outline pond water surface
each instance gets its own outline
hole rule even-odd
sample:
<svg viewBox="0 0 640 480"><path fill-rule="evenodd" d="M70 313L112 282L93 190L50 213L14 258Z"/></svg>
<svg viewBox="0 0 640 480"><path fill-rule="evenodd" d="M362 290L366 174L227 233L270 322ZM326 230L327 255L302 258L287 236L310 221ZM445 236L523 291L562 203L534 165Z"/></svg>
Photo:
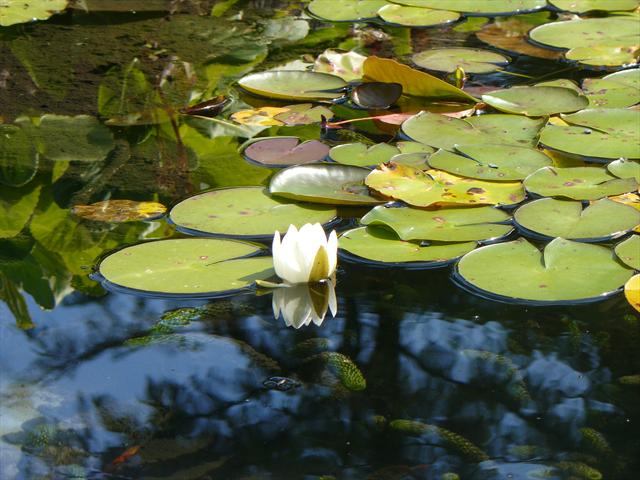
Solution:
<svg viewBox="0 0 640 480"><path fill-rule="evenodd" d="M6 215L26 217L19 234L0 240L0 478L237 479L416 479L635 478L640 470L640 397L632 379L640 373L640 319L621 294L595 304L557 307L532 307L499 303L475 296L453 284L450 267L421 271L382 269L341 261L336 281L337 315L327 315L321 325L292 326L273 316L271 295L242 294L218 300L160 299L106 290L90 276L97 258L118 247L145 239L183 237L165 220L123 223L85 221L71 214L70 207L112 198L158 201L170 207L191 194L213 187L265 184L272 171L247 163L236 150L255 131L229 123L179 117L182 138L177 138L172 123L109 126L116 144L104 159L90 162L54 161L42 155L25 185L0 189L0 199L12 207ZM21 116L88 114L102 120L98 90L114 67L127 68L134 59L151 84L170 77L186 82L179 69L194 69L189 90L231 96L234 110L274 103L242 96L230 85L248 72L270 68L295 59L313 59L327 48L357 48L361 53L402 58L426 46L481 45L465 24L426 30L363 24L329 24L310 19L308 32L290 20L303 11L301 2L233 1L220 2L192 1L157 2L103 2L88 2L89 13L77 8L46 21L0 29L0 119L9 124ZM497 86L525 83L532 78L582 78L596 73L522 55L509 68L509 72L484 76L481 84ZM271 128L258 134L320 138L319 125ZM179 87L167 94L172 105L187 105L190 96Z"/></svg>

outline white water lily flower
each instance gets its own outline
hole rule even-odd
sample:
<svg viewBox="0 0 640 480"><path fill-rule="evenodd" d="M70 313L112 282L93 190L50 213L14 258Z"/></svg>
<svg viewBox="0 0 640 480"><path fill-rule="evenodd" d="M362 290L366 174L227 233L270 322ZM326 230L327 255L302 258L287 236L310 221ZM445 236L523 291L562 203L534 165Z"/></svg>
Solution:
<svg viewBox="0 0 640 480"><path fill-rule="evenodd" d="M282 315L287 326L297 328L309 325L313 322L317 326L321 325L329 308L334 318L337 312L337 303L333 281L328 280L322 283L310 284L301 284L273 290L272 306L275 319Z"/></svg>
<svg viewBox="0 0 640 480"><path fill-rule="evenodd" d="M332 231L328 239L321 225L317 224L306 224L298 230L294 225L290 225L287 232L281 241L279 232L275 233L272 246L272 252L275 272L281 279L290 284L315 283L330 277L335 273L337 262L337 248L338 244L336 232Z"/></svg>

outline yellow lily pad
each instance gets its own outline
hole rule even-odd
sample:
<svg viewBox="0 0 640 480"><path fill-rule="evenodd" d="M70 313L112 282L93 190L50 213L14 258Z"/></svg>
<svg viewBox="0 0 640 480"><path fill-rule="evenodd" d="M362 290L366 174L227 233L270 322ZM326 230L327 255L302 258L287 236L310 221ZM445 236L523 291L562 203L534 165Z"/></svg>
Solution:
<svg viewBox="0 0 640 480"><path fill-rule="evenodd" d="M624 287L625 296L630 305L640 313L640 274L636 274L627 281Z"/></svg>

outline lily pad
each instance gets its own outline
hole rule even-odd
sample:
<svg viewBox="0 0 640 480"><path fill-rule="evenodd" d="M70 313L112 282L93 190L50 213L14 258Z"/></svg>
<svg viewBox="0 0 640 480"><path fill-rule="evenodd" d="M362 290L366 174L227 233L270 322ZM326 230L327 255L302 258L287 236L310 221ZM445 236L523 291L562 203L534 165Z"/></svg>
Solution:
<svg viewBox="0 0 640 480"><path fill-rule="evenodd" d="M39 154L30 139L23 130L16 126L0 124L0 184L11 187L17 187L25 185L34 177L37 172L39 164Z"/></svg>
<svg viewBox="0 0 640 480"><path fill-rule="evenodd" d="M363 64L367 57L353 51L344 51L332 49L327 49L316 58L313 68L314 71L332 74L340 77L347 81L357 80L362 78L363 72Z"/></svg>
<svg viewBox="0 0 640 480"><path fill-rule="evenodd" d="M637 46L637 19L623 16L617 17L592 18L564 21L545 24L537 27L529 32L530 39L537 43L550 47L570 49L564 56L584 64L596 66L617 66L636 63L635 50Z"/></svg>
<svg viewBox="0 0 640 480"><path fill-rule="evenodd" d="M346 165L352 165L364 167L377 165L389 161L395 155L400 154L399 149L391 145L383 143L373 145L369 147L361 143L352 143L335 146L330 150L329 155L335 162Z"/></svg>
<svg viewBox="0 0 640 480"><path fill-rule="evenodd" d="M582 88L590 102L589 108L627 108L640 102L640 69L630 69L611 74L601 78L588 78L583 81Z"/></svg>
<svg viewBox="0 0 640 480"><path fill-rule="evenodd" d="M366 262L386 266L390 265L414 268L432 268L447 265L457 258L473 250L477 246L476 242L434 242L424 246L419 242L410 242L401 240L392 232L383 228L369 227L360 227L343 233L339 239L339 251L346 259ZM344 255L345 251L348 255Z"/></svg>
<svg viewBox="0 0 640 480"><path fill-rule="evenodd" d="M462 90L436 77L414 69L406 65L401 64L391 59L381 58L374 56L369 56L364 63L364 76L365 80L378 82L397 83L401 85L403 90L404 95L419 97L425 97L435 99L442 99L455 100L463 102L475 102L476 99Z"/></svg>
<svg viewBox="0 0 640 480"><path fill-rule="evenodd" d="M370 109L385 109L395 104L402 94L402 86L397 83L373 82L368 82L359 85L352 90L351 95L351 99L353 103L363 108Z"/></svg>
<svg viewBox="0 0 640 480"><path fill-rule="evenodd" d="M540 151L532 148L503 145L491 145L487 144L478 146L472 145L457 146L456 150L462 154L460 155L445 150L441 150L429 157L429 165L434 168L446 171L461 176L496 181L507 181L520 180L542 167L552 165L552 160Z"/></svg>
<svg viewBox="0 0 640 480"><path fill-rule="evenodd" d="M522 183L500 182L489 182L455 176L438 170L424 171L406 166L389 163L379 166L366 177L366 184L374 190L387 197L401 200L413 206L426 207L433 205L443 205L464 204L471 205L496 204L509 205L518 203L523 200L525 195Z"/></svg>
<svg viewBox="0 0 640 480"><path fill-rule="evenodd" d="M509 63L509 59L503 55L487 50L468 48L442 48L438 49L431 49L420 52L413 55L412 59L415 64L423 68L430 70L449 73L455 71L459 67L463 69L465 73L476 74L481 74L493 72L498 70Z"/></svg>
<svg viewBox="0 0 640 480"><path fill-rule="evenodd" d="M308 100L312 99L323 100L332 100L341 97L347 84L342 78L331 74L306 71L282 70L278 71L268 71L251 74L240 79L238 83L242 88L254 94L270 98L290 100Z"/></svg>
<svg viewBox="0 0 640 480"><path fill-rule="evenodd" d="M221 95L180 109L180 113L191 115L209 117L209 118L218 116L231 101L226 97Z"/></svg>
<svg viewBox="0 0 640 480"><path fill-rule="evenodd" d="M615 246L614 250L619 259L632 268L636 270L640 270L640 235L635 234L624 241Z"/></svg>
<svg viewBox="0 0 640 480"><path fill-rule="evenodd" d="M640 181L640 161L636 160L630 160L621 159L614 161L607 165L607 169L615 176L621 178L634 178L638 184Z"/></svg>
<svg viewBox="0 0 640 480"><path fill-rule="evenodd" d="M400 150L401 154L416 153L425 153L429 154L435 152L434 148L419 142L405 141L400 141L396 143L396 147Z"/></svg>
<svg viewBox="0 0 640 480"><path fill-rule="evenodd" d="M574 90L560 87L531 87L521 86L502 90L498 90L482 96L482 100L489 105L499 110L509 113L520 114L528 116L543 116L566 112L574 112L588 106L589 102L587 98Z"/></svg>
<svg viewBox="0 0 640 480"><path fill-rule="evenodd" d="M364 181L370 171L369 169L353 166L334 164L313 164L296 166L281 170L272 177L269 187L269 192L275 196L317 203L341 205L370 205L382 202L371 196Z"/></svg>
<svg viewBox="0 0 640 480"><path fill-rule="evenodd" d="M274 275L271 257L242 258L260 252L260 247L245 242L216 239L171 239L143 243L125 248L109 255L99 264L99 271L109 284L152 294L173 295L217 296L235 292L251 286L256 280L269 278Z"/></svg>
<svg viewBox="0 0 640 480"><path fill-rule="evenodd" d="M625 296L630 305L636 310L640 313L640 274L637 274L630 278L627 282L624 287Z"/></svg>
<svg viewBox="0 0 640 480"><path fill-rule="evenodd" d="M498 114L490 114L474 117L470 119L459 119L428 112L421 112L402 123L402 132L408 137L413 140L433 147L451 151L455 150L456 145L469 145L500 144L522 146L536 146L538 132L544 124L544 120L538 119L532 119L522 116Z"/></svg>
<svg viewBox="0 0 640 480"><path fill-rule="evenodd" d="M311 14L321 19L329 21L338 22L348 21L353 22L376 17L379 9L389 3L385 0L342 0L338 3L333 0L313 0L307 7Z"/></svg>
<svg viewBox="0 0 640 480"><path fill-rule="evenodd" d="M636 159L640 158L640 147L638 127L640 120L640 112L626 109L603 108L585 110L569 115L562 116L563 120L573 125L568 126L556 125L547 125L540 133L540 143L549 148L573 155L578 155L588 160L605 161L610 159L625 158Z"/></svg>
<svg viewBox="0 0 640 480"><path fill-rule="evenodd" d="M306 223L314 223L327 224L334 220L337 214L335 209L328 206L290 203L271 197L263 187L239 187L218 189L196 195L186 199L174 206L170 213L170 218L180 230L195 234L212 234L222 236L244 236L254 238L271 238L276 230L285 234L290 224L301 226Z"/></svg>
<svg viewBox="0 0 640 480"><path fill-rule="evenodd" d="M549 0L549 3L560 10L576 13L583 13L595 11L618 11L633 10L639 5L637 0L608 0L604 1L600 0Z"/></svg>
<svg viewBox="0 0 640 480"><path fill-rule="evenodd" d="M41 154L54 161L77 161L90 162L103 160L115 145L112 132L94 117L86 115L70 116L47 114L32 121L24 117L15 120L37 144Z"/></svg>
<svg viewBox="0 0 640 480"><path fill-rule="evenodd" d="M489 206L460 208L454 207L428 210L407 207L403 208L389 208L382 205L374 208L362 218L361 223L365 225L387 227L394 231L401 240L430 240L452 242L478 241L498 238L510 233L514 228L509 224L499 224L509 221L510 216L501 210Z"/></svg>
<svg viewBox="0 0 640 480"><path fill-rule="evenodd" d="M459 13L445 10L438 10L426 8L400 5L396 4L387 4L378 10L378 14L385 22L396 25L411 27L427 27L451 23L457 21L460 17Z"/></svg>
<svg viewBox="0 0 640 480"><path fill-rule="evenodd" d="M430 157L430 153L423 153L416 152L412 153L402 153L395 155L391 157L390 161L398 165L402 165L422 170L426 170L430 168L428 161Z"/></svg>
<svg viewBox="0 0 640 480"><path fill-rule="evenodd" d="M68 5L68 0L3 0L0 4L0 26L4 27L16 24L31 22L37 20L46 20L54 14L63 11Z"/></svg>
<svg viewBox="0 0 640 480"><path fill-rule="evenodd" d="M329 154L330 147L320 141L312 140L301 143L297 137L272 137L270 138L260 139L251 143L244 149L243 153L246 158L253 162L263 166L274 167L283 167L321 161Z"/></svg>
<svg viewBox="0 0 640 480"><path fill-rule="evenodd" d="M607 199L601 199L584 208L581 202L548 198L544 198L524 205L514 212L514 220L519 227L543 236L552 238L561 237L572 240L593 241L604 241L621 236L640 224L640 212L633 208Z"/></svg>
<svg viewBox="0 0 640 480"><path fill-rule="evenodd" d="M443 3L442 0L394 0L395 3L429 8L440 9L444 7L470 15L490 16L497 15L507 15L517 13L521 13L532 12L546 7L546 0L457 0Z"/></svg>
<svg viewBox="0 0 640 480"><path fill-rule="evenodd" d="M632 275L632 271L615 260L610 249L602 246L571 241L561 238L553 239L541 252L533 245L521 237L514 241L482 247L464 256L457 265L457 277L462 283L480 291L484 295L494 299L521 302L531 302L545 304L559 304L601 300L617 292Z"/></svg>
<svg viewBox="0 0 640 480"><path fill-rule="evenodd" d="M626 193L636 190L638 186L634 179L621 179L613 176L604 169L597 167L574 167L564 168L544 167L530 175L524 181L524 185L528 192L547 197L565 197L577 200L596 200L604 197Z"/></svg>
<svg viewBox="0 0 640 480"><path fill-rule="evenodd" d="M156 202L141 202L129 200L119 200L117 199L98 202L88 205L75 205L72 209L72 213L82 218L94 221L109 222L122 222L148 220L158 218L164 215L167 209L164 205Z"/></svg>
<svg viewBox="0 0 640 480"><path fill-rule="evenodd" d="M320 123L322 116L329 118L334 114L329 109L323 106L313 106L313 104L307 103L282 107L263 107L254 109L237 111L231 115L230 119L242 125L273 126L284 126L305 125L315 123Z"/></svg>

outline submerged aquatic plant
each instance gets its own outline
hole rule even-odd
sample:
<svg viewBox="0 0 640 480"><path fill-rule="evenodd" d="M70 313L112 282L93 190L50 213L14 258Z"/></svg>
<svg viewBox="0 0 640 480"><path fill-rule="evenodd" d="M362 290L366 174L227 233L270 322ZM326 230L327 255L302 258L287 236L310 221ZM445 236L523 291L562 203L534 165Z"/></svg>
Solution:
<svg viewBox="0 0 640 480"><path fill-rule="evenodd" d="M281 242L280 233L276 231L273 240L272 249L274 268L277 275L287 284L315 283L329 278L334 274L337 264L337 237L335 230L331 232L328 239L320 223L306 224L298 230L294 225L290 225L287 232Z"/></svg>

